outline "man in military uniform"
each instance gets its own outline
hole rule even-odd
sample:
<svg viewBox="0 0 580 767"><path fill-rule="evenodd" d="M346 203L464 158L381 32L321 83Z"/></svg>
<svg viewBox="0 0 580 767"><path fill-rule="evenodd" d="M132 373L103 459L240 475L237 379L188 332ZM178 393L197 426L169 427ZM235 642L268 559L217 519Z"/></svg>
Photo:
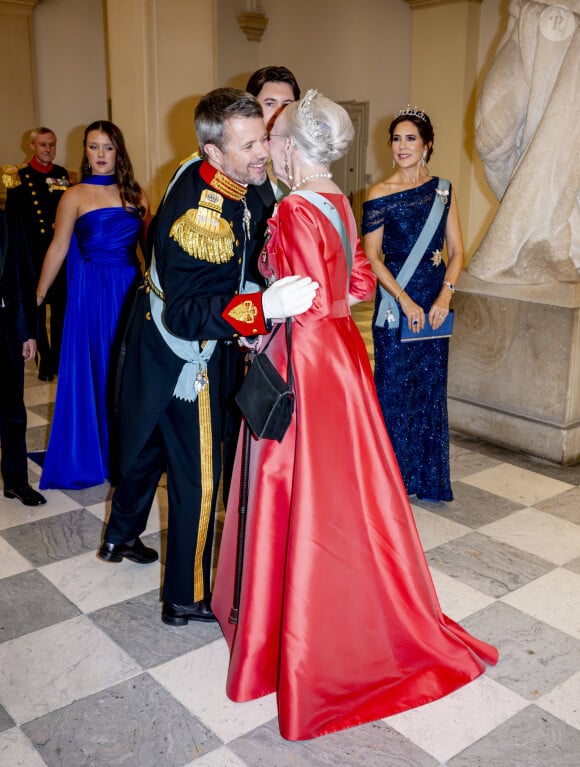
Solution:
<svg viewBox="0 0 580 767"><path fill-rule="evenodd" d="M56 152L56 137L53 131L42 126L32 131L30 146L35 155L24 167L12 166L3 166L3 181L7 188L6 210L19 224L26 236L32 260L34 287L37 284L46 252L52 239L57 206L63 193L71 184L68 171L63 167L53 163ZM39 329L37 342L39 357L39 380L50 381L58 370L66 300L66 267L63 266L39 309ZM50 304L50 343L47 332L45 304Z"/></svg>
<svg viewBox="0 0 580 767"><path fill-rule="evenodd" d="M29 486L26 441L27 416L24 401L24 363L36 355L37 315L35 293L32 276L26 272L30 265L23 234L18 226L12 231L13 225L5 211L0 211L0 358L2 362L2 372L0 376L0 445L1 451L0 470L4 484L4 497L15 499L28 506L34 506L46 503L46 498Z"/></svg>
<svg viewBox="0 0 580 767"><path fill-rule="evenodd" d="M140 563L155 562L158 553L144 546L138 536L143 532L159 479L166 468L169 511L162 619L170 625L185 625L190 620L212 621L210 582L215 510L220 475L224 392L231 392L232 382L226 344L240 336L253 337L269 332L270 320L300 313L310 308L318 285L308 277L287 277L261 293L246 284L249 265L262 247L269 208L257 189L266 181L266 164L269 154L268 136L259 103L249 94L225 87L208 93L198 104L194 118L202 158L184 163L171 182L149 232L151 250L145 288L138 292L126 333L124 362L120 378L119 416L121 477L113 496L111 514L99 554L104 560L118 562L124 557Z"/></svg>

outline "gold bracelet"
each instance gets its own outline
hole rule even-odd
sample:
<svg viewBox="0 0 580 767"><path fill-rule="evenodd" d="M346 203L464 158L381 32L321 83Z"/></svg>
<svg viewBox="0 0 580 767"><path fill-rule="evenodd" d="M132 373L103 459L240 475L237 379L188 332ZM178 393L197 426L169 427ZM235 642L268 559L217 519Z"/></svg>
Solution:
<svg viewBox="0 0 580 767"><path fill-rule="evenodd" d="M402 287L395 297L395 301L398 303L400 303L400 298L401 294L406 290L403 288Z"/></svg>

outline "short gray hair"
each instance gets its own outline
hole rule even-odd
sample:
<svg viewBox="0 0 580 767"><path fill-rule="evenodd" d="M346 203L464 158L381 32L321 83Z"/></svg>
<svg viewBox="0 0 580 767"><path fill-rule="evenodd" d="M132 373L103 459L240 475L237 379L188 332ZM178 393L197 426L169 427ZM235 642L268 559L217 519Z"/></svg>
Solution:
<svg viewBox="0 0 580 767"><path fill-rule="evenodd" d="M195 125L201 156L207 159L203 148L205 144L210 143L216 145L223 153L226 144L225 129L227 120L232 117L263 117L262 107L255 97L248 93L234 88L218 88L205 95L198 104L195 110Z"/></svg>
<svg viewBox="0 0 580 767"><path fill-rule="evenodd" d="M354 136L354 130L351 119L344 108L311 88L301 101L290 103L283 111L289 135L308 159L315 163L328 166L346 154Z"/></svg>
<svg viewBox="0 0 580 767"><path fill-rule="evenodd" d="M43 126L35 128L31 131L30 135L30 139L31 143L34 142L38 135L51 134L56 138L56 135L53 130Z"/></svg>

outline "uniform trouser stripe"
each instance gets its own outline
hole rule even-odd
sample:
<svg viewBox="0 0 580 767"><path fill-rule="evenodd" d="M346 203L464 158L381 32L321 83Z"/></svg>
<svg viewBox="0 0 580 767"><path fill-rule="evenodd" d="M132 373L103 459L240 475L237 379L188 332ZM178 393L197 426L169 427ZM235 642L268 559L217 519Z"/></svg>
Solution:
<svg viewBox="0 0 580 767"><path fill-rule="evenodd" d="M205 588L203 568L203 556L208 534L209 524L211 516L213 492L214 488L213 475L213 438L211 417L209 383L198 394L197 400L199 417L200 451L201 485L201 503L194 569L194 601L201 601L205 595Z"/></svg>

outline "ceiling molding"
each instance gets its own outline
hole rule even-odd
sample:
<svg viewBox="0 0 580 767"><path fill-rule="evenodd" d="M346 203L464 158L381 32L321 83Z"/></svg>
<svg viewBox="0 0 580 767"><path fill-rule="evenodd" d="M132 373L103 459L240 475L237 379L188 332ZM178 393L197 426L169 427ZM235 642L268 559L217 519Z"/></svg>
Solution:
<svg viewBox="0 0 580 767"><path fill-rule="evenodd" d="M483 0L404 0L413 10L421 8L442 6L452 4L475 2L481 4Z"/></svg>
<svg viewBox="0 0 580 767"><path fill-rule="evenodd" d="M0 10L7 10L30 11L34 10L35 6L38 4L39 0L0 0Z"/></svg>

